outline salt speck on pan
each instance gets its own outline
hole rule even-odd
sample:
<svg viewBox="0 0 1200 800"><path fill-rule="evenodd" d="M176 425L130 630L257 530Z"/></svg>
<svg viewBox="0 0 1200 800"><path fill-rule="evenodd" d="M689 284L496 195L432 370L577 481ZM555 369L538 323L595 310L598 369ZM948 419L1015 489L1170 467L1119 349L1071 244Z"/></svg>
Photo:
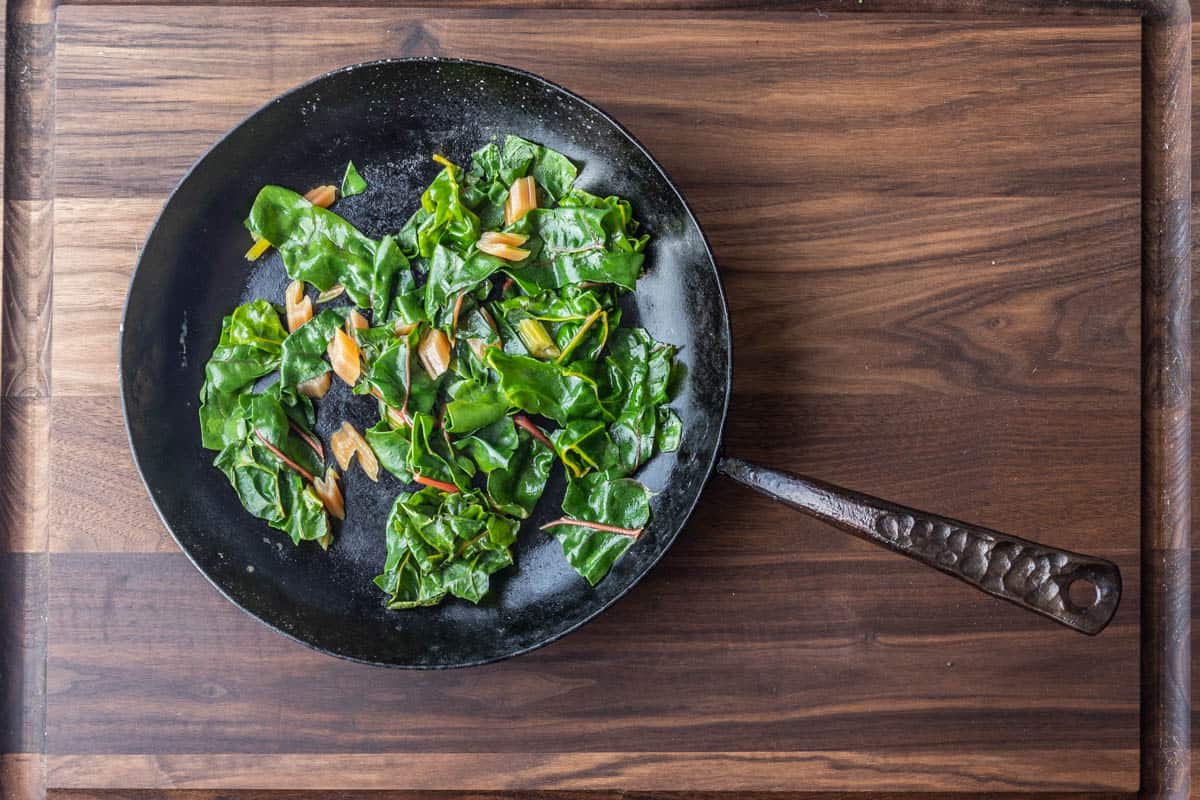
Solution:
<svg viewBox="0 0 1200 800"><path fill-rule="evenodd" d="M188 365L187 354L187 344L186 340L188 328L188 313L185 309L182 322L178 341L180 348L180 366L185 369Z"/></svg>

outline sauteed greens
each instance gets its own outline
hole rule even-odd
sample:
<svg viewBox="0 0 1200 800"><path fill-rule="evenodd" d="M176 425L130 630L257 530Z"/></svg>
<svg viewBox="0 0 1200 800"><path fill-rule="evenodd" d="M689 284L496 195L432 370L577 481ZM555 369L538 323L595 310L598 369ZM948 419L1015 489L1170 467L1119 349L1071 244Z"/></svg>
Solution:
<svg viewBox="0 0 1200 800"><path fill-rule="evenodd" d="M560 542L569 564L594 586L637 538L650 519L649 491L631 476L655 453L678 447L682 423L668 406L674 350L637 327L623 326L619 297L635 289L648 245L626 199L593 195L574 186L578 169L565 155L514 135L476 150L469 170L434 155L441 169L421 196L418 208L396 234L373 240L328 208L340 194L336 186L320 186L304 195L276 185L260 190L245 223L254 240L247 259L277 249L291 282L280 308L262 298L238 307L225 320L200 393L201 437L248 511L300 543L310 540L327 549L345 508L337 465L344 473L354 458L372 481L383 470L406 484L382 524L388 555L376 582L391 609L433 605L450 595L477 603L487 593L491 575L513 563L511 548L560 462L567 480L561 516L540 526ZM362 433L345 422L325 446L314 433L315 407L336 379L378 406L379 422ZM357 169L348 164L339 191L342 196L370 191Z"/></svg>

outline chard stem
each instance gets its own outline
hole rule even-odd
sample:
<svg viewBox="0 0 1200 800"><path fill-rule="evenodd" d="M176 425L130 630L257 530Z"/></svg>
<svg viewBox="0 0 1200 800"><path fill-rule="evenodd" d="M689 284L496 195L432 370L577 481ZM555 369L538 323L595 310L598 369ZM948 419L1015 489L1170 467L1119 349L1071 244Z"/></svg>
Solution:
<svg viewBox="0 0 1200 800"><path fill-rule="evenodd" d="M554 450L553 444L545 434L529 418L522 414L518 414L513 417L514 423L528 432L536 439L552 450Z"/></svg>
<svg viewBox="0 0 1200 800"><path fill-rule="evenodd" d="M642 528L632 529L593 522L572 519L567 517L563 517L541 526L540 530L546 530L550 528L567 525L576 526L604 532L626 536L634 539L638 538L644 529Z"/></svg>
<svg viewBox="0 0 1200 800"><path fill-rule="evenodd" d="M269 441L263 433L256 427L254 433L263 445L285 464L295 471L306 480L311 483L315 480L313 475L290 458L277 447Z"/></svg>

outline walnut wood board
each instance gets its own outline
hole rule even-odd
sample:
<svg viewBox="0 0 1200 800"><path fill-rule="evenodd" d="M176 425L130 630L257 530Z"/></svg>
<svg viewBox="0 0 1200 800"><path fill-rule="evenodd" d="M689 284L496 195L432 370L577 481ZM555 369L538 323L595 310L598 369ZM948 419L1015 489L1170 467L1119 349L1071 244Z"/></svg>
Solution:
<svg viewBox="0 0 1200 800"><path fill-rule="evenodd" d="M48 571L45 737L47 787L73 797L114 789L635 790L1133 791L1138 784L1138 25L1126 22L929 20L750 11L621 13L587 10L156 7L64 6L55 39L53 333L49 381L49 559L18 543L2 563L16 575L38 563ZM271 96L329 68L378 57L430 54L482 58L533 70L586 96L619 118L657 155L692 203L711 240L727 286L735 337L735 389L726 442L729 453L1117 561L1126 577L1125 601L1110 629L1095 639L1080 637L715 479L679 543L645 582L595 622L551 647L500 665L445 673L396 673L336 661L278 637L221 599L172 544L135 476L120 418L116 365L118 315L139 246L176 179L219 135Z"/></svg>

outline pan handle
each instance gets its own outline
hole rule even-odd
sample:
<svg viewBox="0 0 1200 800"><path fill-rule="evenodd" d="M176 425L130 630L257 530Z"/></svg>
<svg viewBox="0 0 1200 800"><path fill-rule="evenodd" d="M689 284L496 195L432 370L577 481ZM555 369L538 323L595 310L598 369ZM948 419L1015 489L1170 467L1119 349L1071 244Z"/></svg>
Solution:
<svg viewBox="0 0 1200 800"><path fill-rule="evenodd" d="M999 532L919 511L811 479L759 467L734 458L721 458L716 469L740 483L868 541L873 542L960 579L985 592L1038 613L1083 633L1094 635L1102 631L1116 613L1122 586L1119 568L1110 561L1050 547Z"/></svg>

